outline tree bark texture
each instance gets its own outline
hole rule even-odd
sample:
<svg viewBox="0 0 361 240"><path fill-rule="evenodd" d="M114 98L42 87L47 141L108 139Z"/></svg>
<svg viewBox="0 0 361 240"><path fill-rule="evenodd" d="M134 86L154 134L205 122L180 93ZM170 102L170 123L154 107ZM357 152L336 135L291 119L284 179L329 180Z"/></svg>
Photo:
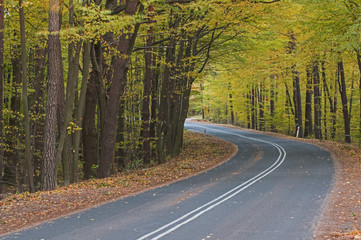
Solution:
<svg viewBox="0 0 361 240"><path fill-rule="evenodd" d="M111 165L113 161L117 121L117 115L119 107L121 92L125 90L122 88L128 67L128 57L121 56L117 56L114 60L112 67L114 71L113 73L105 115L103 119L101 138L101 144L99 168L97 173L99 178L109 177L111 173ZM122 55L129 56L133 47L134 47L135 37L137 33L137 28L131 37L128 35L124 34L119 38L117 50ZM125 11L127 15L133 15L136 13L139 1L137 0L129 0Z"/></svg>
<svg viewBox="0 0 361 240"><path fill-rule="evenodd" d="M49 37L48 44L49 48L48 59L48 86L47 101L44 140L44 147L42 169L42 181L41 190L46 191L53 190L56 186L56 168L55 170L56 162L56 135L57 117L58 95L59 89L58 84L62 79L62 70L61 47L59 32L60 30L60 0L50 0L49 11Z"/></svg>
<svg viewBox="0 0 361 240"><path fill-rule="evenodd" d="M86 100L84 114L83 126L82 131L83 153L83 168L84 178L88 179L95 176L92 170L93 166L98 165L98 155L99 157L98 148L98 132L95 123L96 110L97 100L97 92L95 80L96 77L94 71L94 69L87 84L86 95Z"/></svg>
<svg viewBox="0 0 361 240"><path fill-rule="evenodd" d="M341 96L342 105L342 109L344 121L344 131L345 136L344 138L346 143L351 143L350 122L349 114L348 110L346 82L345 78L343 62L341 59L337 64L338 66L339 78L338 76L339 89Z"/></svg>

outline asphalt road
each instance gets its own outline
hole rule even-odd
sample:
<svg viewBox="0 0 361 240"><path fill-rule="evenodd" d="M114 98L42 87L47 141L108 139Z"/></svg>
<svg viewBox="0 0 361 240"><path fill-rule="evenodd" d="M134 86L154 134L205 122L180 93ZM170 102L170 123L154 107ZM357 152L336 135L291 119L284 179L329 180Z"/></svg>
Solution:
<svg viewBox="0 0 361 240"><path fill-rule="evenodd" d="M224 240L288 240L313 239L313 232L323 205L331 187L334 173L333 161L329 153L315 146L300 142L286 140L250 132L210 125L195 124L188 122L186 128L193 131L203 132L220 137L237 145L240 150L234 157L225 163L211 170L196 176L156 189L52 221L24 231L1 237L0 239L24 239L28 240L43 239L79 239L131 240L154 239L187 240L217 239Z"/></svg>

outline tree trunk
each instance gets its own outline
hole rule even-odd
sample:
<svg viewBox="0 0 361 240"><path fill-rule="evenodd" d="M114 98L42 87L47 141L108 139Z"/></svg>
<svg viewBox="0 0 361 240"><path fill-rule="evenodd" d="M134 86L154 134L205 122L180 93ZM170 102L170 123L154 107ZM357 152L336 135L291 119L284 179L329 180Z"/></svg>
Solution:
<svg viewBox="0 0 361 240"><path fill-rule="evenodd" d="M271 125L271 130L272 132L275 131L275 123L274 125L275 118L274 120L275 114L275 80L276 76L274 74L270 76L271 80L271 84L270 99L270 107Z"/></svg>
<svg viewBox="0 0 361 240"><path fill-rule="evenodd" d="M102 127L101 142L101 146L99 166L97 174L99 178L109 177L114 154L115 139L117 124L117 115L119 108L121 92L125 90L121 88L127 73L128 57L124 58L123 56L117 56L114 60L112 67L114 70L110 87L109 96ZM117 49L120 55L130 55L134 46L135 40L140 25L137 25L131 38L128 34L122 34L119 40ZM128 0L125 12L128 15L135 15L139 1L140 0Z"/></svg>
<svg viewBox="0 0 361 240"><path fill-rule="evenodd" d="M325 131L324 138L326 140L328 140L328 131L327 118L328 116L327 103L329 96L329 91L327 83L326 76L325 62L323 61L321 62L322 76L323 89L324 101L324 133Z"/></svg>
<svg viewBox="0 0 361 240"><path fill-rule="evenodd" d="M40 186L41 182L41 166L43 150L44 143L43 139L44 133L44 120L41 116L45 115L44 97L44 91L45 87L44 85L46 65L46 60L47 50L41 45L37 46L35 52L35 56L34 56L36 64L34 72L32 81L34 85L35 93L34 98L33 115L35 115L35 119L33 121L33 130L32 128L33 136L33 154L32 152L34 171L34 182L35 186Z"/></svg>
<svg viewBox="0 0 361 240"><path fill-rule="evenodd" d="M264 82L262 82L260 83L259 98L259 130L264 131L265 124L264 111Z"/></svg>
<svg viewBox="0 0 361 240"><path fill-rule="evenodd" d="M354 79L352 79L351 82L351 91L349 99L349 121L351 121L352 117L352 109L353 105L354 89Z"/></svg>
<svg viewBox="0 0 361 240"><path fill-rule="evenodd" d="M233 126L234 123L234 109L233 100L232 89L230 81L229 83L229 96L230 112L230 121ZM204 120L204 116L203 105L202 107L202 116Z"/></svg>
<svg viewBox="0 0 361 240"><path fill-rule="evenodd" d="M247 111L247 128L250 129L251 129L251 106L250 108L251 104L251 95L252 95L250 91L247 94L246 92L247 105L246 103ZM250 86L246 87L249 88L249 87Z"/></svg>
<svg viewBox="0 0 361 240"><path fill-rule="evenodd" d="M333 113L332 120L332 127L331 138L334 139L335 139L336 135L337 126L337 95L339 72L339 71L337 68L336 75L334 83L334 90L333 105L333 109L331 109L332 115Z"/></svg>
<svg viewBox="0 0 361 240"><path fill-rule="evenodd" d="M294 88L294 97L295 109L296 127L297 127L296 131L299 131L299 137L303 137L303 127L302 108L301 93L300 86L299 73L295 69L296 66L294 66L293 74Z"/></svg>
<svg viewBox="0 0 361 240"><path fill-rule="evenodd" d="M350 122L348 108L347 97L347 93L345 77L344 70L343 61L341 60L337 63L338 67L339 75L338 81L339 85L339 90L341 95L342 107L344 122L345 142L347 143L351 143L350 126Z"/></svg>
<svg viewBox="0 0 361 240"><path fill-rule="evenodd" d="M305 124L304 137L307 137L313 134L313 130L312 111L312 97L313 93L312 88L312 75L308 66L306 70L307 74L306 94L305 113Z"/></svg>
<svg viewBox="0 0 361 240"><path fill-rule="evenodd" d="M286 111L288 118L288 127L287 134L290 135L291 133L291 119L290 115L291 113L294 117L295 116L294 107L293 109L292 102L289 90L287 83L285 83L286 91L286 98L287 96L286 103Z"/></svg>
<svg viewBox="0 0 361 240"><path fill-rule="evenodd" d="M318 139L322 139L321 122L321 104L320 87L319 89L320 83L320 78L319 71L318 62L314 62L313 65L313 77L314 97L314 126L315 138Z"/></svg>
<svg viewBox="0 0 361 240"><path fill-rule="evenodd" d="M172 157L177 156L181 152L183 145L184 124L187 116L189 105L189 101L191 90L192 84L194 79L190 77L184 77L182 73L187 73L194 70L194 66L188 61L191 57L192 53L193 42L192 38L188 38L188 42L182 41L180 44L178 57L177 62L177 75L182 76L177 79L178 81L177 88L173 90L180 93L175 95L177 98L177 105L172 108L177 108L177 110L173 115L178 120L173 123L174 132L173 130L174 135L172 139Z"/></svg>
<svg viewBox="0 0 361 240"><path fill-rule="evenodd" d="M168 150L171 154L171 157L175 157L180 153L182 146L179 136L183 137L183 127L184 123L181 124L182 121L183 95L187 88L187 79L180 74L187 71L183 65L184 57L185 42L182 38L179 42L178 52L174 72L175 77L173 87L171 91L171 104L170 108L171 113L170 118L170 127L169 131L171 134L170 143L168 146ZM190 49L189 52L190 55Z"/></svg>
<svg viewBox="0 0 361 240"><path fill-rule="evenodd" d="M21 99L19 87L21 86L21 69L20 60L18 56L20 56L20 52L18 52L18 46L15 46L13 50L14 53L11 61L13 69L12 70L12 79L9 79L9 83L12 82L11 87L11 95L9 96L10 108L12 113L9 118L4 121L8 121L8 125L4 135L4 139L6 148L4 150L4 158L6 161L4 167L4 173L3 180L17 187L19 184L16 177L19 163L20 162L18 153L17 144L20 135L19 128L19 123L21 103Z"/></svg>
<svg viewBox="0 0 361 240"><path fill-rule="evenodd" d="M58 84L62 79L62 70L61 47L59 32L60 30L60 0L50 0L49 11L49 40L48 44L49 48L48 67L48 88L47 101L45 127L44 142L44 147L42 169L42 183L41 190L46 191L53 190L56 186L56 175L55 171L56 161L56 136L57 114L57 109L58 101L57 92L59 91Z"/></svg>
<svg viewBox="0 0 361 240"><path fill-rule="evenodd" d="M21 62L22 84L22 97L23 109L24 119L25 141L25 161L27 176L27 180L29 192L34 193L35 189L33 177L33 170L31 150L30 120L29 113L28 98L27 93L28 89L27 68L27 53L26 49L25 28L25 22L24 9L22 4L22 0L19 0L19 16L20 24L21 46Z"/></svg>
<svg viewBox="0 0 361 240"><path fill-rule="evenodd" d="M59 164L62 154L64 154L63 161L63 165L64 185L66 186L70 184L71 180L71 172L70 165L71 167L68 157L72 156L66 153L69 151L70 144L66 143L69 137L67 129L71 119L74 101L75 96L76 82L78 76L79 62L81 47L81 42L75 43L71 42L68 47L68 61L69 65L68 70L67 82L64 118L62 129L60 129L60 139L58 145L57 151L56 158L57 163ZM74 1L70 0L69 5L69 24L71 28L74 24L74 9L73 2Z"/></svg>
<svg viewBox="0 0 361 240"><path fill-rule="evenodd" d="M252 129L256 129L256 115L255 98L255 89L254 85L252 85L251 96L251 127Z"/></svg>
<svg viewBox="0 0 361 240"><path fill-rule="evenodd" d="M76 123L80 130L76 130L74 137L74 152L72 172L72 176L73 182L77 182L79 179L78 173L79 153L80 148L81 130L83 126L83 121L85 109L86 97L88 80L89 76L90 60L90 42L86 41L83 46L83 74L82 78L81 91L79 99L78 108L75 119L76 119Z"/></svg>
<svg viewBox="0 0 361 240"><path fill-rule="evenodd" d="M144 88L143 94L142 117L142 128L143 148L143 162L149 165L151 156L150 141L150 96L151 92L152 72L151 65L152 67L152 53L153 37L151 36L153 32L151 25L148 31L148 37L146 42L145 59L145 65ZM154 10L153 5L149 5L149 16ZM152 19L151 15L150 20Z"/></svg>
<svg viewBox="0 0 361 240"><path fill-rule="evenodd" d="M153 53L152 68L153 66L152 77L152 81L151 88L152 86L151 93L151 112L150 133L150 137L154 145L157 142L156 137L156 128L159 122L158 120L158 116L157 111L159 107L158 94L158 86L160 71L160 61L162 57L160 53L159 51L159 60L157 64L157 55ZM156 147L153 147L152 155L153 159L155 154L156 156Z"/></svg>
<svg viewBox="0 0 361 240"><path fill-rule="evenodd" d="M204 102L203 95L204 87L202 83L200 83L201 99L200 98L201 102L201 109L202 107L201 111L202 119L203 120L205 119L205 115Z"/></svg>
<svg viewBox="0 0 361 240"><path fill-rule="evenodd" d="M3 137L3 86L4 66L4 0L0 0L0 193L2 193L2 180L3 176L4 156L4 151L3 146L4 142Z"/></svg>
<svg viewBox="0 0 361 240"><path fill-rule="evenodd" d="M357 55L357 59L359 71L359 76L360 74L359 81L359 109L360 113L359 118L359 140L361 145L361 55L358 51Z"/></svg>
<svg viewBox="0 0 361 240"><path fill-rule="evenodd" d="M167 146L170 144L169 139L172 135L168 132L170 128L170 105L171 83L170 78L172 69L170 65L174 65L174 51L176 43L174 36L171 36L169 42L169 46L166 50L165 57L166 64L164 69L163 76L160 93L159 120L159 127L157 136L158 140L157 144L158 162L161 163L165 162L166 156L170 155L169 154Z"/></svg>
<svg viewBox="0 0 361 240"><path fill-rule="evenodd" d="M96 110L97 100L97 93L95 79L96 77L94 71L94 69L89 79L87 86L85 107L82 133L83 151L83 168L84 178L88 179L95 176L92 170L94 166L98 165L98 155L99 157L98 148L98 132L96 128L95 121Z"/></svg>

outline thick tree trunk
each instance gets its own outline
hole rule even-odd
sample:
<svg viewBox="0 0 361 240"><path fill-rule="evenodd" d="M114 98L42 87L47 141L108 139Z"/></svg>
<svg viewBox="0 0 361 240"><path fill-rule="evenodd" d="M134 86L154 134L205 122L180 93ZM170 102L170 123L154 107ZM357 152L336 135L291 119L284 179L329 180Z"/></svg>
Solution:
<svg viewBox="0 0 361 240"><path fill-rule="evenodd" d="M193 78L186 77L178 77L177 82L176 88L174 90L180 94L175 94L176 100L176 105L172 109L176 108L178 110L173 113L175 119L177 120L173 122L173 130L172 134L174 135L172 139L172 150L171 148L172 157L177 156L181 152L183 145L184 122L185 122L187 116L189 105L189 101L192 84L194 80ZM193 71L193 65L189 62L192 52L193 42L190 37L187 42L183 41L180 44L179 51L177 59L177 75L182 76L182 73Z"/></svg>
<svg viewBox="0 0 361 240"><path fill-rule="evenodd" d="M351 143L350 123L348 107L347 98L347 93L345 77L344 70L343 61L341 60L337 63L338 67L339 75L338 81L339 85L339 90L341 95L342 107L344 122L344 126L345 138L344 138L346 143Z"/></svg>
<svg viewBox="0 0 361 240"><path fill-rule="evenodd" d="M190 95L193 81L195 80L192 78L188 78L185 82L186 84L184 85L185 87L183 91L181 103L180 120L178 124L177 129L175 141L173 147L173 152L174 156L178 155L181 152L183 144L184 124L187 117L187 112L188 114Z"/></svg>
<svg viewBox="0 0 361 240"><path fill-rule="evenodd" d="M169 44L170 47L166 50L165 58L167 63L164 70L160 93L159 120L160 122L157 136L158 140L157 144L158 152L157 150L158 156L158 162L161 163L165 162L166 156L168 156L170 152L167 152L167 147L170 142L169 138L172 135L168 132L170 128L170 105L171 83L170 78L172 69L169 65L174 65L174 49L176 44L175 40L172 35Z"/></svg>
<svg viewBox="0 0 361 240"><path fill-rule="evenodd" d="M181 73L187 72L184 66L183 66L185 42L184 40L180 40L179 44L177 57L176 62L176 66L174 72L175 77L173 87L171 91L171 104L170 108L171 110L169 131L171 134L170 143L168 146L168 152L170 152L172 157L177 156L180 152L182 147L178 137L179 137L180 132L183 132L182 117L183 94L187 88L187 80L184 76L183 78ZM184 135L181 133L182 137Z"/></svg>
<svg viewBox="0 0 361 240"><path fill-rule="evenodd" d="M58 84L62 79L62 70L61 47L59 32L60 30L60 0L50 0L49 11L49 40L48 47L49 45L48 70L48 88L47 101L45 127L44 142L44 147L42 169L42 184L41 189L44 191L53 190L56 186L56 168L55 170L56 162L56 136L57 114L57 109L58 101L57 92L59 91Z"/></svg>
<svg viewBox="0 0 361 240"><path fill-rule="evenodd" d="M31 146L30 123L29 111L27 91L28 91L27 67L27 57L25 33L25 22L24 9L22 4L22 0L19 0L19 15L20 25L21 47L21 62L22 84L22 97L23 109L24 119L25 141L25 161L27 176L27 182L29 190L31 193L35 192L35 189L33 177L33 168L31 152Z"/></svg>
<svg viewBox="0 0 361 240"><path fill-rule="evenodd" d="M113 73L109 95L102 127L101 142L100 158L98 171L97 173L99 178L109 177L111 173L111 166L113 161L117 121L117 115L119 108L121 92L125 90L121 88L127 73L128 57L121 56L117 56L114 60L112 67L114 71ZM136 26L132 38L127 34L122 35L119 40L117 49L120 54L129 56L134 46L135 40L139 26ZM133 15L136 13L139 0L129 0L125 11L127 15Z"/></svg>
<svg viewBox="0 0 361 240"><path fill-rule="evenodd" d="M99 157L98 148L98 132L96 128L95 121L96 110L97 100L97 93L95 79L96 77L94 72L92 72L87 86L86 99L84 116L82 133L83 151L83 163L84 161L83 168L84 178L88 179L95 176L92 170L93 166L98 165L98 155Z"/></svg>

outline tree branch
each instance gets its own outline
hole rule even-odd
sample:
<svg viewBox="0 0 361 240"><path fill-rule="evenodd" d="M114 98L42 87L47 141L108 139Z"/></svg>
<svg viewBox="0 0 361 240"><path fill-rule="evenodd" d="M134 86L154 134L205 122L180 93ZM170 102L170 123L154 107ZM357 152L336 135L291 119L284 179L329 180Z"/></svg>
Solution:
<svg viewBox="0 0 361 240"><path fill-rule="evenodd" d="M126 8L126 4L121 4L123 5L119 5L112 9L110 15L115 15L125 10Z"/></svg>

